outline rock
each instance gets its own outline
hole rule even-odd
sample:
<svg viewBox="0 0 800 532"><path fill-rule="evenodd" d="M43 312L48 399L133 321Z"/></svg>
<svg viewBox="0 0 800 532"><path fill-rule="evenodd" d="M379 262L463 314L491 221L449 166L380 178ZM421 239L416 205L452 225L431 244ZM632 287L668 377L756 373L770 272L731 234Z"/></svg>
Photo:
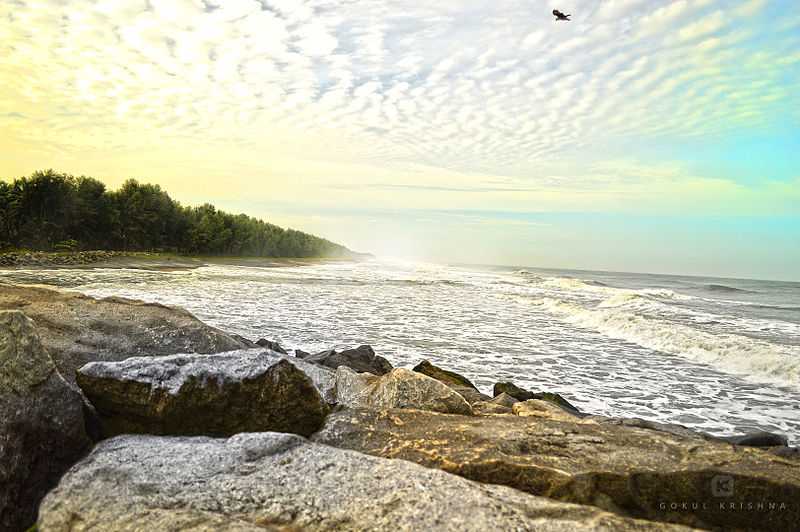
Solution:
<svg viewBox="0 0 800 532"><path fill-rule="evenodd" d="M278 342L271 341L263 338L260 338L256 343L258 346L266 348L281 354L288 355L288 352L283 349Z"/></svg>
<svg viewBox="0 0 800 532"><path fill-rule="evenodd" d="M386 375L380 377L368 374L358 374L343 365L336 372L337 401L340 405L352 408L386 409L391 408L427 410L444 413L471 415L472 411L470 406L462 396L441 382L416 372L401 368L396 368Z"/></svg>
<svg viewBox="0 0 800 532"><path fill-rule="evenodd" d="M310 356L311 356L311 354L305 351L299 349L295 349L294 351L295 357L302 359L304 359Z"/></svg>
<svg viewBox="0 0 800 532"><path fill-rule="evenodd" d="M552 403L542 400L533 399L513 404L512 409L514 414L523 417L537 417L556 420L569 421L577 421L578 417L566 410Z"/></svg>
<svg viewBox="0 0 800 532"><path fill-rule="evenodd" d="M22 309L35 323L41 340L60 372L69 382L74 383L76 370L91 361L117 361L136 356L159 356L182 353L214 353L246 348L247 344L219 330L204 324L187 311L158 304L141 302L117 297L98 299L76 293L39 287L13 285L0 282L0 310Z"/></svg>
<svg viewBox="0 0 800 532"><path fill-rule="evenodd" d="M494 385L493 392L495 397L504 393L520 401L524 401L536 398L534 393L525 390L510 382L499 382Z"/></svg>
<svg viewBox="0 0 800 532"><path fill-rule="evenodd" d="M738 436L723 437L721 439L730 443L741 446L758 447L784 447L788 446L788 440L785 436L761 431Z"/></svg>
<svg viewBox="0 0 800 532"><path fill-rule="evenodd" d="M505 393L502 393L493 398L490 402L498 405L506 407L510 409L512 408L514 404L520 402L519 400Z"/></svg>
<svg viewBox="0 0 800 532"><path fill-rule="evenodd" d="M39 503L44 496L57 482L61 475L91 447L91 442L85 431L83 411L83 399L78 391L70 387L60 374L43 346L31 320L19 311L0 312L0 530L24 530L35 521Z"/></svg>
<svg viewBox="0 0 800 532"><path fill-rule="evenodd" d="M533 399L547 401L556 405L573 414L580 415L580 411L560 395L556 393L546 392L530 392L522 389L510 382L496 383L494 386L494 395L495 397L504 393L520 401L525 401Z"/></svg>
<svg viewBox="0 0 800 532"><path fill-rule="evenodd" d="M513 412L511 408L488 401L479 401L471 404L474 415L491 415L512 414Z"/></svg>
<svg viewBox="0 0 800 532"><path fill-rule="evenodd" d="M479 401L487 401L491 399L488 395L483 394L466 378L454 372L440 368L425 360L413 368L413 371L421 373L437 380L452 388L466 399L468 403L473 404Z"/></svg>
<svg viewBox="0 0 800 532"><path fill-rule="evenodd" d="M623 515L657 521L673 522L709 529L793 530L800 521L800 469L795 461L773 455L762 450L695 438L685 438L659 431L598 423L581 419L570 422L539 417L499 416L461 417L414 410L342 410L329 416L323 428L311 438L317 442L388 458L403 459L487 483L506 485L533 494L569 502L592 505ZM747 504L765 503L759 510ZM729 485L736 486L731 494Z"/></svg>
<svg viewBox="0 0 800 532"><path fill-rule="evenodd" d="M392 371L392 365L384 358L376 355L371 346L367 345L363 345L355 349L350 349L339 352L332 349L302 358L306 361L324 366L332 369L336 369L341 366L346 366L360 373L371 373L377 375L384 375Z"/></svg>
<svg viewBox="0 0 800 532"><path fill-rule="evenodd" d="M216 355L179 355L131 358L121 362L93 362L78 370L77 382L98 412L104 438L124 433L142 433L166 435L198 435L227 436L242 432L278 431L309 435L320 428L329 409L309 376L287 360L266 353L252 354L228 353Z"/></svg>
<svg viewBox="0 0 800 532"><path fill-rule="evenodd" d="M783 447L773 447L768 450L770 453L780 457L791 459L800 460L800 448L794 447L785 446Z"/></svg>
<svg viewBox="0 0 800 532"><path fill-rule="evenodd" d="M255 348L259 346L254 342L242 336L243 335L235 334L231 333L230 335L233 339L238 341L242 343L245 347L251 348Z"/></svg>
<svg viewBox="0 0 800 532"><path fill-rule="evenodd" d="M471 388L477 390L473 383L468 379L454 372L440 368L432 364L428 361L424 360L412 369L415 371L424 374L448 385Z"/></svg>
<svg viewBox="0 0 800 532"><path fill-rule="evenodd" d="M271 433L246 433L225 439L143 436L122 436L100 443L92 454L73 468L43 502L40 513L40 529L49 532L66 532L76 530L218 530L261 531L265 530L364 531L461 530L465 531L508 530L572 531L587 530L651 531L683 529L619 517L592 507L567 504L529 495L503 486L485 485L400 460L387 460L315 444L294 435Z"/></svg>
<svg viewBox="0 0 800 532"><path fill-rule="evenodd" d="M669 434L683 438L690 438L702 440L718 440L718 438L689 428L682 425L655 422L638 418L627 418L594 416L585 416L583 421L591 421L603 424L617 425L625 427L646 429Z"/></svg>

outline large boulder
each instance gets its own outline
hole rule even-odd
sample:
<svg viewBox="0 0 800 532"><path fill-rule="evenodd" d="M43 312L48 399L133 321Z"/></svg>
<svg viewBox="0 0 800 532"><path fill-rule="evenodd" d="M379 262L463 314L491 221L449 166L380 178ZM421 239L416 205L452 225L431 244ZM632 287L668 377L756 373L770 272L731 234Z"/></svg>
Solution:
<svg viewBox="0 0 800 532"><path fill-rule="evenodd" d="M371 346L367 345L363 345L357 348L338 352L334 349L332 349L315 354L302 357L305 361L321 365L332 369L336 369L342 366L348 367L360 373L370 373L376 375L383 375L388 373L393 369L391 364L384 358L375 354Z"/></svg>
<svg viewBox="0 0 800 532"><path fill-rule="evenodd" d="M59 373L37 334L32 321L20 311L0 312L0 530L24 530L35 521L39 501L57 482L61 475L90 448L91 442L85 431L82 398L79 392L71 387Z"/></svg>
<svg viewBox="0 0 800 532"><path fill-rule="evenodd" d="M444 413L471 415L472 411L470 406L462 396L441 382L421 374L400 367L385 375L380 377L365 373L357 373L346 367L339 367L336 376L337 400L339 405L351 408L361 408L382 409L393 408L426 410Z"/></svg>
<svg viewBox="0 0 800 532"><path fill-rule="evenodd" d="M323 429L313 436L314 441L387 458L404 459L426 466L437 468L477 481L510 486L529 493L569 502L593 505L627 516L715 529L793 530L800 521L800 468L796 461L774 455L762 450L692 437L687 438L661 431L609 424L577 418L573 421L508 415L473 417L446 416L431 412L404 410L344 410L329 416Z"/></svg>
<svg viewBox="0 0 800 532"><path fill-rule="evenodd" d="M77 382L99 414L103 437L126 433L142 433L168 435L200 435L227 436L242 432L278 431L309 435L320 428L329 409L309 376L287 360L265 353L249 354L227 353L216 355L179 355L131 358L121 362L93 362L78 370Z"/></svg>
<svg viewBox="0 0 800 532"><path fill-rule="evenodd" d="M153 303L149 303L116 297L97 299L77 293L40 287L12 285L0 282L0 310L22 309L35 322L42 342L61 373L69 382L74 383L76 370L91 361L117 361L136 356L159 356L183 353L215 353L251 347L251 343L204 324L186 310Z"/></svg>
<svg viewBox="0 0 800 532"><path fill-rule="evenodd" d="M437 380L445 384L453 389L461 395L471 404L481 401L488 401L492 399L489 396L482 394L470 380L455 372L444 369L434 365L428 361L424 360L412 369L413 371L421 373Z"/></svg>
<svg viewBox="0 0 800 532"><path fill-rule="evenodd" d="M122 436L100 443L90 456L75 466L41 504L39 524L41 531L62 532L77 530L133 530L340 531L345 530L362 531L459 530L468 531L503 530L579 531L584 530L647 531L681 529L623 518L591 507L572 505L533 496L503 486L485 485L403 461L383 459L312 443L295 435L268 433L246 433L227 439L143 436Z"/></svg>
<svg viewBox="0 0 800 532"><path fill-rule="evenodd" d="M556 405L569 412L576 415L581 415L579 409L570 403L559 394L550 392L531 392L523 389L510 382L501 382L494 385L493 393L495 397L505 394L519 401L538 400L546 401Z"/></svg>

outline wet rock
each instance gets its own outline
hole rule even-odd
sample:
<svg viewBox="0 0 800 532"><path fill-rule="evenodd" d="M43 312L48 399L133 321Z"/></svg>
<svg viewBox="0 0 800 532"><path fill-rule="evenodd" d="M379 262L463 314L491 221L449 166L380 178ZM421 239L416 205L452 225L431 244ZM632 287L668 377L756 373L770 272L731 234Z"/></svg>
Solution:
<svg viewBox="0 0 800 532"><path fill-rule="evenodd" d="M280 346L279 342L272 341L262 338L256 342L256 345L276 352L281 354L288 355L288 352Z"/></svg>
<svg viewBox="0 0 800 532"><path fill-rule="evenodd" d="M39 502L57 482L61 475L90 448L91 442L85 431L83 411L83 399L78 391L70 387L57 370L51 358L43 347L32 321L20 311L0 312L0 530L24 530L35 521Z"/></svg>
<svg viewBox="0 0 800 532"><path fill-rule="evenodd" d="M533 399L547 401L556 405L573 414L580 415L580 411L560 395L556 393L546 392L529 392L517 386L510 382L494 384L494 397L498 396L504 393L520 401L525 401Z"/></svg>
<svg viewBox="0 0 800 532"><path fill-rule="evenodd" d="M473 383L468 379L457 373L437 367L426 360L424 360L412 369L412 370L433 378L448 385L460 387L467 387L477 390Z"/></svg>
<svg viewBox="0 0 800 532"><path fill-rule="evenodd" d="M773 455L762 450L695 438L686 438L663 432L579 419L570 422L542 417L496 416L466 417L411 410L343 410L329 416L322 430L313 436L314 441L387 458L402 459L454 473L476 481L510 486L529 493L569 502L592 505L627 516L713 529L792 530L800 520L800 469L795 461ZM762 510L734 510L763 502Z"/></svg>
<svg viewBox="0 0 800 532"><path fill-rule="evenodd" d="M421 373L437 380L452 388L466 399L468 403L472 404L481 401L487 401L492 399L486 395L483 394L465 377L457 373L437 367L426 360L413 367L413 371Z"/></svg>
<svg viewBox="0 0 800 532"><path fill-rule="evenodd" d="M23 310L35 323L41 340L60 372L69 382L74 383L76 370L91 361L117 361L136 356L158 356L182 353L213 353L248 348L247 344L219 330L204 324L187 311L158 304L141 302L117 297L98 299L76 293L39 287L12 285L0 282L0 310Z"/></svg>
<svg viewBox="0 0 800 532"><path fill-rule="evenodd" d="M338 352L333 349L325 351L309 356L303 357L305 361L321 365L332 369L336 369L341 366L345 366L350 368L359 373L371 373L375 375L383 375L392 371L392 365L384 358L375 354L371 346L367 345L363 345L355 349L350 349Z"/></svg>
<svg viewBox="0 0 800 532"><path fill-rule="evenodd" d="M528 391L521 388L510 382L499 382L494 385L493 392L495 397L504 393L520 401L524 401L536 398L534 393Z"/></svg>
<svg viewBox="0 0 800 532"><path fill-rule="evenodd" d="M309 353L299 349L295 349L294 352L294 356L301 359L304 359L312 355Z"/></svg>
<svg viewBox="0 0 800 532"><path fill-rule="evenodd" d="M754 447L786 447L788 444L788 440L785 436L767 432L760 431L737 436L722 437L721 439L735 445Z"/></svg>
<svg viewBox="0 0 800 532"><path fill-rule="evenodd" d="M319 428L328 412L328 407L309 376L285 359L278 359L269 353L251 354L233 354L213 355L175 355L164 357L131 358L121 362L93 362L78 370L77 382L98 413L104 438L123 433L141 433L171 435L200 435L227 436L242 432L277 431L309 435Z"/></svg>
<svg viewBox="0 0 800 532"><path fill-rule="evenodd" d="M359 374L344 366L338 369L336 375L337 401L340 405L352 408L386 409L391 408L428 410L437 412L467 415L472 415L471 407L462 396L441 382L416 372L401 368L394 369L388 374L380 377L364 373Z"/></svg>
<svg viewBox="0 0 800 532"><path fill-rule="evenodd" d="M567 504L537 497L502 486L484 485L400 460L387 460L312 443L293 435L270 433L247 433L225 439L143 436L121 436L99 444L91 455L74 467L45 499L40 512L40 529L55 532L82 530L236 530L382 531L503 530L579 531L584 530L677 530L681 528L626 519L591 507Z"/></svg>

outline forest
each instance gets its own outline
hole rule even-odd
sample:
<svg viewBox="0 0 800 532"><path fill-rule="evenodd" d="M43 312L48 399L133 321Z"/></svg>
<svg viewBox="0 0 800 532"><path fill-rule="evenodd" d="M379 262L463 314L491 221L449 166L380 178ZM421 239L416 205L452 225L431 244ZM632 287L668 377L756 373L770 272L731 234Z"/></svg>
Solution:
<svg viewBox="0 0 800 532"><path fill-rule="evenodd" d="M19 249L46 251L110 250L119 251L150 251L197 255L261 257L349 257L355 254L343 246L304 232L279 227L243 214L228 214L208 204L195 207L185 206L174 200L158 185L146 184L130 179L117 190L108 190L102 182L89 177L79 177L48 170L8 181L0 180L0 250Z"/></svg>

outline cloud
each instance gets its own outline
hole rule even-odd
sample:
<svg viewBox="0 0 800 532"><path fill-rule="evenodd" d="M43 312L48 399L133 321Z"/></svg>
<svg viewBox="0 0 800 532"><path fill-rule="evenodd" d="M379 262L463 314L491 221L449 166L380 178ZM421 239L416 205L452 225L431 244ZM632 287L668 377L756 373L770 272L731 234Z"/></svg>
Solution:
<svg viewBox="0 0 800 532"><path fill-rule="evenodd" d="M158 0L73 1L20 0L0 4L0 46L3 52L0 135L39 154L92 153L88 161L106 156L196 149L215 154L218 173L235 157L254 167L276 157L314 168L319 164L381 168L398 178L418 164L448 182L430 184L443 190L471 188L485 192L479 176L497 176L514 181L513 189L521 193L543 187L599 188L611 176L590 161L625 157L628 147L704 140L786 119L786 109L800 109L796 87L797 39L790 21L782 31L759 18L773 2L749 0L732 3L721 0L593 0L557 3L573 15L573 23L556 24L548 7L528 1L421 4L410 0ZM552 168L564 164L588 173L554 179ZM625 179L646 181L644 172Z"/></svg>

